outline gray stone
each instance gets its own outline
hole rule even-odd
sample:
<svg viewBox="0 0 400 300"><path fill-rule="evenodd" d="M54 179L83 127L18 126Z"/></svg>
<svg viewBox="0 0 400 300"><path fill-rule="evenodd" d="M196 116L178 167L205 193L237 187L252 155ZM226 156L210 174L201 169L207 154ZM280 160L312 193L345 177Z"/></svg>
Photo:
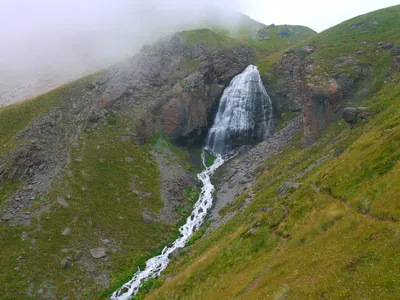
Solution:
<svg viewBox="0 0 400 300"><path fill-rule="evenodd" d="M135 162L134 161L134 159L130 157L125 157L125 161L129 163Z"/></svg>
<svg viewBox="0 0 400 300"><path fill-rule="evenodd" d="M92 256L92 257L97 259L105 257L107 255L106 250L104 247L96 247L98 248L94 248L90 250L90 252Z"/></svg>
<svg viewBox="0 0 400 300"><path fill-rule="evenodd" d="M60 265L62 269L66 269L70 266L71 262L70 258L68 257L66 258L65 258L61 261Z"/></svg>
<svg viewBox="0 0 400 300"><path fill-rule="evenodd" d="M110 241L107 239L100 238L101 243L102 243L106 245L110 244Z"/></svg>
<svg viewBox="0 0 400 300"><path fill-rule="evenodd" d="M301 186L300 185L299 183L291 182L284 182L279 188L278 186L277 194L278 196L282 196L286 194L289 190L293 189L297 189Z"/></svg>
<svg viewBox="0 0 400 300"><path fill-rule="evenodd" d="M358 121L362 120L366 121L368 116L367 110L368 109L364 107L360 107L356 108L348 107L349 108L345 108L342 115L343 119L349 124L351 128L355 126L355 125Z"/></svg>
<svg viewBox="0 0 400 300"><path fill-rule="evenodd" d="M65 228L62 232L61 234L62 236L66 236L70 234L70 229L69 228Z"/></svg>
<svg viewBox="0 0 400 300"><path fill-rule="evenodd" d="M180 256L180 248L176 248L176 249L172 251L169 255L169 257L170 259L175 258L181 257Z"/></svg>
<svg viewBox="0 0 400 300"><path fill-rule="evenodd" d="M69 204L63 197L59 196L57 198L57 203L64 207L68 207L70 206Z"/></svg>
<svg viewBox="0 0 400 300"><path fill-rule="evenodd" d="M74 259L75 261L79 260L82 256L82 252L78 250L75 252Z"/></svg>
<svg viewBox="0 0 400 300"><path fill-rule="evenodd" d="M14 215L10 213L6 213L8 214L3 215L2 219L7 221L10 220L14 217Z"/></svg>
<svg viewBox="0 0 400 300"><path fill-rule="evenodd" d="M143 213L142 215L143 221L145 224L149 224L153 223L153 218L149 215L147 213Z"/></svg>
<svg viewBox="0 0 400 300"><path fill-rule="evenodd" d="M388 50L392 49L394 44L390 42L387 43L383 42L379 42L377 46L379 47L377 48Z"/></svg>

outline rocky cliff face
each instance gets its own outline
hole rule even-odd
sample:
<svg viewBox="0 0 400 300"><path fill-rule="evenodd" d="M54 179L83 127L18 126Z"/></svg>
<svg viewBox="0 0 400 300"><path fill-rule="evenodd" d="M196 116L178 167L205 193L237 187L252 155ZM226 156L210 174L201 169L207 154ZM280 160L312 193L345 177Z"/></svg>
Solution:
<svg viewBox="0 0 400 300"><path fill-rule="evenodd" d="M264 81L275 107L278 112L287 111L301 111L303 115L302 138L304 144L309 145L314 142L321 132L331 120L341 116L344 106L356 102L370 91L374 77L377 72L372 64L367 64L362 61L363 51L321 60L318 56L318 46L308 46L289 50L275 62L270 70L264 74ZM396 73L399 67L399 51L395 44L381 42L375 45L364 42L365 47L376 48L375 56L388 56L391 49L391 65L387 75Z"/></svg>
<svg viewBox="0 0 400 300"><path fill-rule="evenodd" d="M252 51L245 47L240 47L220 49L208 46L200 41L194 44L187 44L180 36L176 34L143 51L138 55L110 72L110 77L107 81L105 90L99 101L99 109L110 107L123 110L126 116L136 119L136 124L144 134L148 136L155 132L165 133L172 140L184 139L191 140L200 135L208 123L208 115L211 109L232 77L239 73L250 64L253 58Z"/></svg>
<svg viewBox="0 0 400 300"><path fill-rule="evenodd" d="M302 136L304 143L308 145L312 143L318 135L322 129L326 128L326 123L333 119L343 104L343 96L350 87L352 83L345 75L341 74L337 78L326 76L321 76L318 78L310 76L310 72L314 67L314 59L310 56L316 49L311 46L305 46L301 48L287 51L277 62L274 67L272 73L279 78L275 83L266 85L271 88L270 92L277 108L280 111L303 111L303 121Z"/></svg>

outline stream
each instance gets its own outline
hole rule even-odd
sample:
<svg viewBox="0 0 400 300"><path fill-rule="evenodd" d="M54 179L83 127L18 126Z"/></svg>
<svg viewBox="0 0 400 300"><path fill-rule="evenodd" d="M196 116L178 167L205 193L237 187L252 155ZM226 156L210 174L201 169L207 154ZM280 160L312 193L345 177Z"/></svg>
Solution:
<svg viewBox="0 0 400 300"><path fill-rule="evenodd" d="M210 129L205 140L205 146L201 156L205 170L196 175L203 185L199 198L185 224L179 228L181 235L172 245L164 248L161 254L148 260L144 270L139 270L134 274L133 278L112 294L110 300L122 300L129 299L137 293L143 281L152 278L158 277L167 266L170 260L169 255L177 249L183 248L190 237L203 223L213 203L214 186L211 182L211 177L222 164L226 161L228 157L232 157L240 146L255 144L265 139L274 133L274 129L271 100L263 84L258 70L256 66L249 65L244 71L233 78L229 86L224 90L213 125ZM211 152L216 158L211 166L206 167L205 151Z"/></svg>
<svg viewBox="0 0 400 300"><path fill-rule="evenodd" d="M142 282L150 278L158 277L162 271L166 268L170 261L169 256L175 249L183 248L190 237L202 225L209 210L213 204L213 197L214 187L211 181L211 177L215 172L224 162L223 156L217 156L211 166L207 167L205 160L205 153L203 150L201 157L205 169L197 175L198 179L202 182L203 186L198 200L195 204L192 213L187 219L186 223L179 229L181 235L169 248L168 246L164 248L161 254L150 259L146 262L146 266L144 270L138 270L130 281L126 282L122 287L117 290L111 295L110 299L115 300L122 300L129 299L136 294L139 289Z"/></svg>

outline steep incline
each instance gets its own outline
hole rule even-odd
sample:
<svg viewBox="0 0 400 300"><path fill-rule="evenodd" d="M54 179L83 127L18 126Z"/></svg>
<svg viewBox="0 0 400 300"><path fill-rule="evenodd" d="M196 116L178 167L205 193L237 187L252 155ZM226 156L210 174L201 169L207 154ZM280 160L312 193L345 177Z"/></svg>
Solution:
<svg viewBox="0 0 400 300"><path fill-rule="evenodd" d="M400 192L400 108L398 100L400 96L399 56L396 44L400 43L398 28L400 5L348 21L285 53L272 57L260 66L266 68L264 79L275 78L274 89L287 80L292 86L275 101L287 101L288 105L299 105L288 110L304 110L303 120L307 120L308 108L318 114L319 108L325 114L324 125L319 128L318 135L311 136L314 143L305 149L302 145L305 137L296 136L285 148L281 148L271 139L227 163L226 172L217 186L226 187L231 183L240 187L233 201L223 208L218 204L220 228L211 223L207 234L192 242L190 248L173 263L159 279L150 283L138 296L149 299L284 299L288 297L296 299L315 299L320 298L337 299L348 298L395 299L400 291L397 283L400 278L397 270L400 265L398 243L400 208L397 200ZM349 118L331 121L329 104L341 109L348 103L363 105L363 109L346 110L363 113L349 122ZM324 86L326 79L335 86L337 78L332 76L334 70L353 78L355 82L346 95L342 85L331 91L318 90L315 85ZM343 65L337 61L337 55L344 57L352 56L356 60ZM335 33L348 32L337 45ZM305 93L309 89L320 92L319 97ZM333 103L332 93L342 96L339 102ZM217 197L223 197L231 192L220 190ZM298 95L294 93L295 87L304 88ZM311 102L302 102L305 95L310 96ZM301 86L301 79L306 79L306 86ZM294 100L296 95L300 96L298 104ZM363 67L372 72L364 74ZM262 144L269 148L262 151ZM313 61L313 68L307 68ZM293 126L294 119L287 126Z"/></svg>
<svg viewBox="0 0 400 300"><path fill-rule="evenodd" d="M400 6L396 6L377 11L351 19L325 31L318 35L309 39L282 53L277 53L258 63L265 84L273 100L277 113L303 111L303 124L302 136L304 144L311 144L328 124L327 122L340 116L343 108L347 106L356 105L371 96L381 88L388 75L395 73L400 64L400 17Z"/></svg>
<svg viewBox="0 0 400 300"><path fill-rule="evenodd" d="M41 298L92 298L103 292L108 296L132 275L132 271L156 254L178 234L177 228L187 216L198 196L199 191L194 174L198 172L197 167L189 163L189 153L173 146L164 134L173 139L196 137L207 124L207 114L230 79L250 64L253 50L242 42L207 31L200 31L194 43L185 39L185 33L173 35L144 50L137 56L121 64L55 90L32 100L0 109L0 241L2 248L0 267L5 271L0 276L1 295L7 299L32 297ZM201 42L204 35L213 38Z"/></svg>

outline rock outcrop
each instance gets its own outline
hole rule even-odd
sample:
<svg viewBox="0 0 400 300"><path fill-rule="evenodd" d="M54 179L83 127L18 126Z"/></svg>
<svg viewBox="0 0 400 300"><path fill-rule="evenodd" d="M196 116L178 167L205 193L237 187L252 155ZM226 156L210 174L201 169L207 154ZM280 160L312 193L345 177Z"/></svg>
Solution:
<svg viewBox="0 0 400 300"><path fill-rule="evenodd" d="M272 73L279 79L274 83L267 82L267 87L275 106L278 111L303 111L303 119L302 136L304 144L308 145L312 143L329 121L333 119L337 114L343 103L343 96L352 85L352 81L344 74L340 74L335 77L320 76L316 77L311 77L310 72L314 67L314 59L308 56L317 50L312 46L305 46L301 48L287 51L277 62L274 67Z"/></svg>
<svg viewBox="0 0 400 300"><path fill-rule="evenodd" d="M109 72L112 74L99 101L99 108L120 107L128 117L137 118L137 125L145 135L150 135L155 132L164 132L172 141L181 139L190 140L199 136L207 125L209 113L231 78L245 69L251 62L253 58L252 51L245 47L223 48L209 47L200 41L194 44L187 44L179 35L175 34L144 50L136 56Z"/></svg>
<svg viewBox="0 0 400 300"><path fill-rule="evenodd" d="M303 111L302 139L304 144L309 145L314 141L331 120L341 117L344 108L349 105L354 105L352 101L367 93L371 88L373 77L376 73L372 65L367 65L357 57L365 55L365 51L357 51L340 56L321 59L318 55L318 46L308 46L289 50L274 63L269 71L264 74L264 82L273 102L275 109L278 113L284 111ZM390 55L386 52L391 51L391 63L388 73L388 77L393 76L400 70L400 50L393 42L380 42L376 44L364 42L362 44L365 49L369 47L376 47L375 55L379 56Z"/></svg>
<svg viewBox="0 0 400 300"><path fill-rule="evenodd" d="M355 126L358 121L366 121L368 115L367 108L363 107L353 108L354 107L349 107L344 109L342 117L350 126L352 128Z"/></svg>

